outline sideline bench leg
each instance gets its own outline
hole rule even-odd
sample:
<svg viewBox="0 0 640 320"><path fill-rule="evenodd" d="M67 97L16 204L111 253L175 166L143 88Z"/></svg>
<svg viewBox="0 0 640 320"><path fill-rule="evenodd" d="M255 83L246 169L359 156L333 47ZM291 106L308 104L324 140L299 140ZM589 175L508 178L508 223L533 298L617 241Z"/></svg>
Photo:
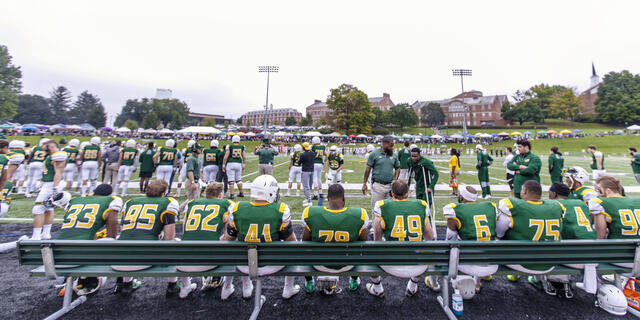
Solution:
<svg viewBox="0 0 640 320"><path fill-rule="evenodd" d="M254 308L252 313L250 317L250 320L256 320L260 312L262 306L266 300L266 298L265 297L261 295L262 287L262 283L261 278L257 278L256 281L255 291L254 298Z"/></svg>
<svg viewBox="0 0 640 320"><path fill-rule="evenodd" d="M457 318L456 317L451 310L449 306L450 302L449 301L450 294L449 296L449 283L450 281L449 276L444 276L440 279L442 279L441 289L441 293L438 297L437 295L437 300L440 305L447 316L450 320L456 320Z"/></svg>
<svg viewBox="0 0 640 320"><path fill-rule="evenodd" d="M638 318L640 318L640 311L637 310L633 308L628 306L627 309L628 312Z"/></svg>
<svg viewBox="0 0 640 320"><path fill-rule="evenodd" d="M63 299L63 305L61 309L44 319L47 320L52 320L57 319L61 317L73 309L77 306L83 303L87 300L87 296L80 296L75 301L71 301L73 293L72 282L73 284L73 277L67 277L66 281L64 298Z"/></svg>

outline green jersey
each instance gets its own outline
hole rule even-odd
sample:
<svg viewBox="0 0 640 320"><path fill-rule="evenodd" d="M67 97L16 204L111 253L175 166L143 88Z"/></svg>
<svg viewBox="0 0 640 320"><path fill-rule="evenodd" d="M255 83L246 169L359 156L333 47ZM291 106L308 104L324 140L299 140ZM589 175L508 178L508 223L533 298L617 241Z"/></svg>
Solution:
<svg viewBox="0 0 640 320"><path fill-rule="evenodd" d="M640 152L637 152L636 154L632 156L632 160L631 164L632 168L634 174L640 174Z"/></svg>
<svg viewBox="0 0 640 320"><path fill-rule="evenodd" d="M203 149L203 157L204 161L203 166L215 165L219 165L221 162L223 155L222 155L220 150L216 147L213 148Z"/></svg>
<svg viewBox="0 0 640 320"><path fill-rule="evenodd" d="M0 171L1 173L3 169L4 170L9 162L9 159L6 154L0 154Z"/></svg>
<svg viewBox="0 0 640 320"><path fill-rule="evenodd" d="M607 222L609 231L608 235L608 239L640 239L640 226L638 220L640 216L640 198L624 197L595 197L590 200L588 204L590 213L595 216L600 214L604 215Z"/></svg>
<svg viewBox="0 0 640 320"><path fill-rule="evenodd" d="M48 155L43 163L43 169L42 182L53 182L54 180L55 170L54 166L56 162L66 162L68 157L66 152L61 151L57 151L50 155Z"/></svg>
<svg viewBox="0 0 640 320"><path fill-rule="evenodd" d="M321 242L350 242L357 241L361 233L366 231L368 224L368 217L365 209L354 207L345 207L339 210L331 210L326 207L314 206L304 208L303 214L302 225L310 232L312 241Z"/></svg>
<svg viewBox="0 0 640 320"><path fill-rule="evenodd" d="M399 149L397 153L397 157L400 163L400 169L407 169L409 168L409 164L411 153L411 151L407 148L401 148L403 149Z"/></svg>
<svg viewBox="0 0 640 320"><path fill-rule="evenodd" d="M548 160L549 172L551 176L556 176L560 177L562 176L562 172L564 165L564 158L563 158L561 153L554 153L549 156Z"/></svg>
<svg viewBox="0 0 640 320"><path fill-rule="evenodd" d="M513 180L514 192L518 198L521 191L522 186L526 181L530 180L534 180L540 183L540 178L539 176L541 168L541 162L540 158L536 155L530 152L524 154L519 154L515 155L511 161L507 164L507 169L515 171L519 171L519 173L516 173ZM521 164L527 168L520 169Z"/></svg>
<svg viewBox="0 0 640 320"><path fill-rule="evenodd" d="M229 155L227 159L227 163L242 163L243 159L242 158L242 152L243 154L245 148L244 146L237 143L232 143L232 144L228 146L228 149Z"/></svg>
<svg viewBox="0 0 640 320"><path fill-rule="evenodd" d="M591 199L598 196L597 195L597 194L593 189L583 186L571 191L568 197L570 199L578 199L587 202Z"/></svg>
<svg viewBox="0 0 640 320"><path fill-rule="evenodd" d="M100 148L99 146L91 145L86 145L83 150L83 154L82 159L83 157L83 162L90 161L98 161L99 154Z"/></svg>
<svg viewBox="0 0 640 320"><path fill-rule="evenodd" d="M301 165L299 162L300 157L302 153L300 152L293 152L291 156L292 166L299 167L301 167Z"/></svg>
<svg viewBox="0 0 640 320"><path fill-rule="evenodd" d="M202 240L215 241L219 240L224 231L224 225L223 218L228 214L228 208L234 203L226 199L213 199L201 198L190 201L185 209L185 214L184 233L182 237L183 241L194 240Z"/></svg>
<svg viewBox="0 0 640 320"><path fill-rule="evenodd" d="M11 181L7 181L5 184L5 185L0 191L0 202L10 202L9 194L13 188L13 184Z"/></svg>
<svg viewBox="0 0 640 320"><path fill-rule="evenodd" d="M322 164L324 163L324 159L326 146L322 145L313 145L311 149L314 152L315 156L314 163Z"/></svg>
<svg viewBox="0 0 640 320"><path fill-rule="evenodd" d="M342 154L340 153L330 153L328 156L328 162L329 168L333 170L337 170L340 166L344 164L344 158Z"/></svg>
<svg viewBox="0 0 640 320"><path fill-rule="evenodd" d="M122 208L122 199L115 196L94 196L90 197L79 197L71 200L65 209L62 228L56 237L57 240L94 240L96 233L106 225L108 214L110 211L119 212Z"/></svg>
<svg viewBox="0 0 640 320"><path fill-rule="evenodd" d="M479 202L475 203L450 203L443 208L444 215L447 220L450 219L457 221L458 225L458 235L461 240L486 241L495 240L496 214L496 207L494 203L490 202Z"/></svg>
<svg viewBox="0 0 640 320"><path fill-rule="evenodd" d="M499 210L503 213L510 217L511 221L510 229L506 232L504 239L509 240L551 241L561 240L562 220L564 215L565 209L558 201L552 200L526 201L516 198L500 199Z"/></svg>
<svg viewBox="0 0 640 320"><path fill-rule="evenodd" d="M130 166L134 165L134 161L138 154L139 150L135 148L123 148L121 151L121 165L126 166Z"/></svg>
<svg viewBox="0 0 640 320"><path fill-rule="evenodd" d="M481 152L477 152L477 162L476 167L478 168L482 167L486 167L490 166L493 162L493 158L485 151Z"/></svg>
<svg viewBox="0 0 640 320"><path fill-rule="evenodd" d="M229 219L231 226L238 231L237 239L240 241L256 243L261 242L270 242L280 240L279 232L286 224L290 222L290 208L284 203L278 202L262 204L258 204L251 202L239 202L233 204L229 210Z"/></svg>
<svg viewBox="0 0 640 320"><path fill-rule="evenodd" d="M154 151L150 149L147 149L141 153L139 158L140 168L140 172L152 172L154 169L154 164L153 159Z"/></svg>
<svg viewBox="0 0 640 320"><path fill-rule="evenodd" d="M123 209L122 226L122 231L118 240L157 240L165 225L173 224L174 219L167 218L170 215L176 216L179 211L179 205L176 199L164 197L156 197L152 198L146 197L137 197L126 202Z"/></svg>
<svg viewBox="0 0 640 320"><path fill-rule="evenodd" d="M597 237L595 229L593 227L593 222L589 213L589 208L583 201L576 199L568 199L564 200L557 200L565 207L566 211L563 221L562 231L561 235L563 239L590 239L595 240Z"/></svg>
<svg viewBox="0 0 640 320"><path fill-rule="evenodd" d="M424 227L428 222L428 207L426 201L414 199L415 200L381 200L376 203L373 210L373 215L381 220L385 240L390 241L422 241Z"/></svg>
<svg viewBox="0 0 640 320"><path fill-rule="evenodd" d="M274 157L278 155L277 151L268 147L264 147L259 149L254 152L254 154L259 156L259 164L272 164L274 159Z"/></svg>
<svg viewBox="0 0 640 320"><path fill-rule="evenodd" d="M367 160L366 165L372 168L371 171L371 177L374 182L385 183L389 183L394 179L395 173L395 169L399 169L400 164L396 155L385 153L379 148L369 154Z"/></svg>
<svg viewBox="0 0 640 320"><path fill-rule="evenodd" d="M177 149L173 148L161 147L159 150L159 156L158 165L168 165L173 166L177 153Z"/></svg>
<svg viewBox="0 0 640 320"><path fill-rule="evenodd" d="M186 164L186 171L188 172L192 172L194 176L194 182L198 183L197 182L200 177L201 168L201 164L196 155L195 154L191 154L191 156L187 159Z"/></svg>
<svg viewBox="0 0 640 320"><path fill-rule="evenodd" d="M592 162L590 168L593 170L598 170L597 165L596 155L597 155L602 158L601 166L601 170L605 170L604 161L604 154L601 152L596 152L591 154Z"/></svg>
<svg viewBox="0 0 640 320"><path fill-rule="evenodd" d="M77 155L78 155L79 150L77 148L71 147L65 147L67 148L63 148L62 151L66 152L68 155L67 163L74 163L75 165Z"/></svg>
<svg viewBox="0 0 640 320"><path fill-rule="evenodd" d="M47 155L47 153L39 146L37 146L32 149L32 153L31 162L43 162Z"/></svg>
<svg viewBox="0 0 640 320"><path fill-rule="evenodd" d="M434 190L436 185L439 178L439 174L432 161L425 157L421 157L417 162L409 161L410 170L413 174L415 182L415 187L417 191L426 192L425 187L425 183L429 189Z"/></svg>

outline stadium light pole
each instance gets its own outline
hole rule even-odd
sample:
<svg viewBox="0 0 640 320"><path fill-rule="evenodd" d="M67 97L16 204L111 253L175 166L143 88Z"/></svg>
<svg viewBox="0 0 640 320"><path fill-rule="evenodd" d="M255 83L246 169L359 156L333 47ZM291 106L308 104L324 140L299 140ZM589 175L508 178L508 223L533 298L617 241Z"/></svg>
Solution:
<svg viewBox="0 0 640 320"><path fill-rule="evenodd" d="M259 66L259 73L267 73L267 85L266 96L265 111L264 120L263 137L265 137L267 133L267 121L269 110L269 85L270 73L278 73L279 66Z"/></svg>
<svg viewBox="0 0 640 320"><path fill-rule="evenodd" d="M464 87L463 80L464 76L472 76L472 70L468 69L454 69L452 70L453 76L460 76L461 81L462 93L462 98L463 120L463 134L466 138L467 133L466 114L466 107L464 103Z"/></svg>

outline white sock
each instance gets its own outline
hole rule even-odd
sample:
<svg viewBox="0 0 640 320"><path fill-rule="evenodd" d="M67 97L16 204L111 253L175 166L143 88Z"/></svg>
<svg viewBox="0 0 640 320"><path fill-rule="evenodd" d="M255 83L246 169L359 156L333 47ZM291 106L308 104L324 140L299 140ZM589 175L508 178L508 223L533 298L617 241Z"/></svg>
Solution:
<svg viewBox="0 0 640 320"><path fill-rule="evenodd" d="M0 253L6 252L11 250L15 249L17 245L16 246L17 242L15 241L10 241L12 242L4 243L0 244Z"/></svg>
<svg viewBox="0 0 640 320"><path fill-rule="evenodd" d="M124 197L126 195L126 191L128 184L128 182L122 182L121 185L122 191L121 195Z"/></svg>
<svg viewBox="0 0 640 320"><path fill-rule="evenodd" d="M87 192L87 186L85 185L84 184L81 188L82 193L82 197L85 197Z"/></svg>
<svg viewBox="0 0 640 320"><path fill-rule="evenodd" d="M177 277L171 277L167 278L169 283L176 283L178 279Z"/></svg>
<svg viewBox="0 0 640 320"><path fill-rule="evenodd" d="M178 187L177 190L177 197L180 197L181 193L181 187Z"/></svg>
<svg viewBox="0 0 640 320"><path fill-rule="evenodd" d="M295 284L295 276L285 276L284 283L284 288L287 289L293 289L293 288Z"/></svg>
<svg viewBox="0 0 640 320"><path fill-rule="evenodd" d="M34 226L32 235L30 239L33 240L41 240L41 238L42 228L35 228Z"/></svg>
<svg viewBox="0 0 640 320"><path fill-rule="evenodd" d="M52 224L44 224L42 228L42 238L51 238L51 230Z"/></svg>
<svg viewBox="0 0 640 320"><path fill-rule="evenodd" d="M182 285L182 288L185 288L190 286L191 285L191 281L190 277L180 277L179 279Z"/></svg>
<svg viewBox="0 0 640 320"><path fill-rule="evenodd" d="M228 288L232 286L234 276L226 276L222 278L223 286L226 288Z"/></svg>

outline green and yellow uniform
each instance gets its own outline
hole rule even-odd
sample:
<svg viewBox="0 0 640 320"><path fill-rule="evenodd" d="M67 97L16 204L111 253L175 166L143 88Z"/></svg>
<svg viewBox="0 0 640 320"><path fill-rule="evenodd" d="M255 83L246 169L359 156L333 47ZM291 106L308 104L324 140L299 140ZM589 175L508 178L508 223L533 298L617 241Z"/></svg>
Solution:
<svg viewBox="0 0 640 320"><path fill-rule="evenodd" d="M158 236L163 230L164 226L174 223L175 219L172 219L179 213L179 205L176 199L164 197L137 197L126 202L122 211L122 231L118 240L158 240Z"/></svg>
<svg viewBox="0 0 640 320"><path fill-rule="evenodd" d="M600 152L596 152L591 154L592 162L590 166L591 169L594 170L598 170L597 165L596 154L597 154L602 158L601 169L601 170L605 170L604 161L605 161L605 157L604 153Z"/></svg>
<svg viewBox="0 0 640 320"><path fill-rule="evenodd" d="M94 240L96 233L106 225L108 214L110 211L119 212L122 208L123 203L121 198L114 196L93 196L91 197L79 197L71 200L65 210L62 227L56 238L58 240Z"/></svg>
<svg viewBox="0 0 640 320"><path fill-rule="evenodd" d="M57 162L63 161L66 162L68 157L67 153L62 151L57 151L50 155L46 156L46 157L43 163L43 169L42 182L53 182L54 180L55 170L54 166L56 161Z"/></svg>
<svg viewBox="0 0 640 320"><path fill-rule="evenodd" d="M6 154L0 154L0 172L5 169L5 168L9 162L9 159Z"/></svg>
<svg viewBox="0 0 640 320"><path fill-rule="evenodd" d="M174 164L174 160L176 157L177 153L177 149L173 148L161 147L159 150L159 156L158 165L166 165L173 166Z"/></svg>
<svg viewBox="0 0 640 320"><path fill-rule="evenodd" d="M83 162L90 161L98 161L98 154L100 150L100 147L95 145L88 145L84 147L83 152Z"/></svg>
<svg viewBox="0 0 640 320"><path fill-rule="evenodd" d="M279 231L283 230L284 226L290 222L290 208L284 203L279 202L260 204L249 202L237 202L232 205L229 210L229 220L233 229L238 230L237 239L240 241L256 243L261 242L269 242L281 240Z"/></svg>
<svg viewBox="0 0 640 320"><path fill-rule="evenodd" d="M67 164L68 163L76 164L76 158L78 154L79 150L77 148L71 147L66 147L61 150L65 152L68 154Z"/></svg>
<svg viewBox="0 0 640 320"><path fill-rule="evenodd" d="M422 241L424 228L428 223L428 208L427 203L423 200L381 200L376 203L373 210L373 215L381 220L382 224L383 234L386 241Z"/></svg>
<svg viewBox="0 0 640 320"><path fill-rule="evenodd" d="M330 169L333 170L337 170L340 166L344 164L344 158L342 154L340 153L330 153L328 156L328 164Z"/></svg>
<svg viewBox="0 0 640 320"><path fill-rule="evenodd" d="M478 177L482 192L482 197L484 197L491 194L490 190L489 173L489 166L493 163L493 159L486 151L477 152L477 161L476 168L478 171Z"/></svg>
<svg viewBox="0 0 640 320"><path fill-rule="evenodd" d="M324 162L324 158L326 151L326 146L322 145L313 145L311 149L314 152L315 156L314 163L319 164L323 164Z"/></svg>
<svg viewBox="0 0 640 320"><path fill-rule="evenodd" d="M218 167L221 163L221 159L223 156L222 152L216 147L214 148L208 148L203 150L203 166L205 167L211 165L218 165Z"/></svg>
<svg viewBox="0 0 640 320"><path fill-rule="evenodd" d="M416 198L427 201L427 191L425 186L435 192L435 186L439 178L439 174L432 161L423 156L416 162L411 161L409 162L410 168L410 172L413 172L415 182ZM429 204L433 203L433 193L429 193ZM411 179L409 179L409 186L411 183Z"/></svg>
<svg viewBox="0 0 640 320"><path fill-rule="evenodd" d="M304 208L303 214L302 225L310 232L312 241L321 242L350 242L357 241L361 233L365 232L369 223L367 214L365 209L354 207L345 207L339 210L331 210L326 207L314 206Z"/></svg>
<svg viewBox="0 0 640 320"><path fill-rule="evenodd" d="M609 228L608 239L640 239L640 222L638 218L640 215L640 198L630 197L595 197L590 200L588 204L590 213L595 216L602 214L604 215Z"/></svg>
<svg viewBox="0 0 640 320"><path fill-rule="evenodd" d="M589 213L589 208L583 201L576 199L566 199L564 200L557 200L565 207L566 211L563 221L562 232L562 239L591 239L595 240L597 237L596 231L593 227L593 222Z"/></svg>
<svg viewBox="0 0 640 320"><path fill-rule="evenodd" d="M182 237L183 241L196 240L204 240L215 241L219 240L224 231L224 225L223 218L228 214L228 208L234 203L226 199L212 199L203 198L190 201L185 208L185 214L184 233Z"/></svg>
<svg viewBox="0 0 640 320"><path fill-rule="evenodd" d="M121 165L126 166L130 166L134 165L134 161L138 154L139 150L135 148L126 148L126 147L121 150Z"/></svg>
<svg viewBox="0 0 640 320"><path fill-rule="evenodd" d="M561 153L557 152L559 153L554 153L549 156L548 161L549 171L551 178L551 183L556 182L562 182L562 173L564 165L564 159Z"/></svg>
<svg viewBox="0 0 640 320"><path fill-rule="evenodd" d="M486 241L495 240L496 214L496 207L494 203L490 202L480 202L476 203L450 203L443 208L444 217L448 220L451 219L457 221L458 227L458 235L461 240Z"/></svg>
<svg viewBox="0 0 640 320"><path fill-rule="evenodd" d="M519 173L516 173L513 180L514 189L514 193L516 198L520 198L520 194L522 186L526 181L530 180L534 180L540 183L540 178L539 176L541 168L541 161L539 157L531 152L524 154L519 154L515 155L513 159L508 163L507 168L514 171L519 171ZM526 166L526 168L520 170L520 165Z"/></svg>
<svg viewBox="0 0 640 320"><path fill-rule="evenodd" d="M232 143L232 144L228 146L229 154L229 155L227 159L227 163L242 163L242 154L245 149L246 148L242 145L238 143Z"/></svg>
<svg viewBox="0 0 640 320"><path fill-rule="evenodd" d="M13 184L8 179L4 186L0 191L0 202L2 202L6 201L9 193L13 187ZM9 162L9 160L8 156L4 154L0 154L0 172L2 172L5 168Z"/></svg>
<svg viewBox="0 0 640 320"><path fill-rule="evenodd" d="M43 162L47 155L47 151L46 153L40 146L37 146L32 149L32 155L30 163L31 162Z"/></svg>
<svg viewBox="0 0 640 320"><path fill-rule="evenodd" d="M571 199L578 199L587 202L591 199L598 196L596 192L592 189L584 186L582 186L574 190L571 190L569 195L568 198Z"/></svg>
<svg viewBox="0 0 640 320"><path fill-rule="evenodd" d="M397 155L398 160L400 165L399 168L402 169L408 169L409 167L409 161L411 161L411 151L407 148L402 148L398 150Z"/></svg>
<svg viewBox="0 0 640 320"><path fill-rule="evenodd" d="M154 169L153 157L154 153L152 149L146 149L141 153L139 158L140 168L140 172L152 172Z"/></svg>
<svg viewBox="0 0 640 320"><path fill-rule="evenodd" d="M632 158L632 164L631 162L632 169L634 174L640 174L640 152L637 152Z"/></svg>
<svg viewBox="0 0 640 320"><path fill-rule="evenodd" d="M301 167L301 165L299 162L300 157L302 153L303 152L293 152L290 158L292 162L292 166L299 167Z"/></svg>

